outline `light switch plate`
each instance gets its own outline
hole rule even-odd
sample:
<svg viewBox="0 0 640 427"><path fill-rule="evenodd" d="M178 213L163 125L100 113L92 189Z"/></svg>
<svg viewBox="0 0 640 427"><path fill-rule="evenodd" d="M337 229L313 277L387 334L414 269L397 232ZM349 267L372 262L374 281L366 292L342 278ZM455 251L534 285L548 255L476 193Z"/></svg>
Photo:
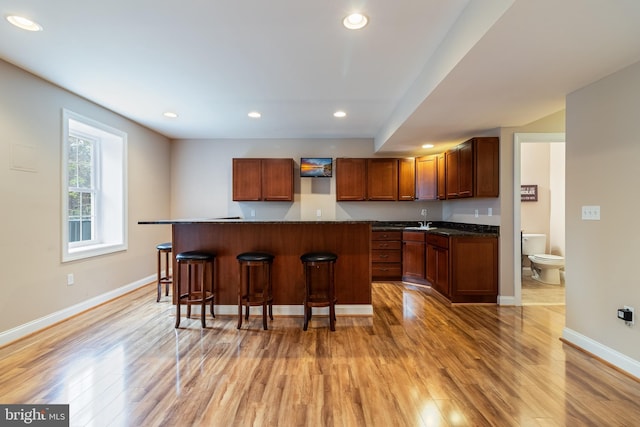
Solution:
<svg viewBox="0 0 640 427"><path fill-rule="evenodd" d="M600 206L595 206L591 205L593 206L582 206L582 220L600 220Z"/></svg>

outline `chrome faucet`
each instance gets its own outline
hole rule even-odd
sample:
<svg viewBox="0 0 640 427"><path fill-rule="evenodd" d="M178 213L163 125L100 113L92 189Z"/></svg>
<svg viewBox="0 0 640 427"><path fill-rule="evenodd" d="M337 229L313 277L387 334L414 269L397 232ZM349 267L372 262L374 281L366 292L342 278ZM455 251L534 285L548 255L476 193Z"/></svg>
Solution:
<svg viewBox="0 0 640 427"><path fill-rule="evenodd" d="M421 214L424 218L424 221L419 221L420 227L428 227L427 222L427 209L423 208L422 210L421 208Z"/></svg>

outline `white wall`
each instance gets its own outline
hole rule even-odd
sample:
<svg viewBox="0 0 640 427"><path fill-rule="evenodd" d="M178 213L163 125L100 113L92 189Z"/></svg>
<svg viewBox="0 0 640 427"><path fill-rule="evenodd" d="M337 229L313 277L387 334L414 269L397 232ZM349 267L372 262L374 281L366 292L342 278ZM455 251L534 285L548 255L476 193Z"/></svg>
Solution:
<svg viewBox="0 0 640 427"><path fill-rule="evenodd" d="M640 313L640 282L637 268L640 237L640 229L637 225L640 206L638 195L640 148L640 62L575 92L567 96L566 189L566 232L567 246L566 271L566 325L565 336L608 360L619 353L635 360L635 375L640 376L640 323L630 328L616 317L617 309L625 305L634 306ZM601 205L601 221L581 221L581 208L585 205Z"/></svg>
<svg viewBox="0 0 640 427"><path fill-rule="evenodd" d="M521 202L521 228L524 233L541 233L547 236L547 249L549 240L550 196L550 147L549 143L523 143L521 146L521 185L538 185L538 201L531 201ZM549 253L546 248L544 253Z"/></svg>
<svg viewBox="0 0 640 427"><path fill-rule="evenodd" d="M298 178L299 161L301 157L374 157L372 139L329 140L325 139L284 139L279 140L177 140L172 142L172 193L171 214L173 218L238 216L251 219L251 210L255 211L255 219L322 220L366 219L379 220L422 220L419 210L425 206L428 210L428 220L442 220L442 201L380 202L335 202L335 173L333 178ZM243 157L276 157L293 158L296 164L294 185L295 197L293 202L232 202L232 159ZM315 216L319 208L322 217Z"/></svg>
<svg viewBox="0 0 640 427"><path fill-rule="evenodd" d="M545 253L565 256L565 226L564 222L565 210L565 143L521 143L521 184L538 184L538 201L521 202L521 228L524 233L541 233L547 236Z"/></svg>
<svg viewBox="0 0 640 427"><path fill-rule="evenodd" d="M42 319L69 308L136 282L153 274L155 270L155 244L170 239L170 229L166 226L139 226L136 221L169 215L169 163L170 146L168 140L107 110L44 81L5 62L0 61L0 199L2 203L0 223L0 257L2 264L0 271L0 341L16 337L5 332L26 324L46 325ZM69 263L61 263L61 165L62 107L128 133L128 215L129 245L127 251ZM74 273L75 285L67 286L67 273Z"/></svg>
<svg viewBox="0 0 640 427"><path fill-rule="evenodd" d="M551 143L550 150L550 204L549 253L562 256L565 256L566 233L565 229L566 185L565 179L566 159L565 143Z"/></svg>

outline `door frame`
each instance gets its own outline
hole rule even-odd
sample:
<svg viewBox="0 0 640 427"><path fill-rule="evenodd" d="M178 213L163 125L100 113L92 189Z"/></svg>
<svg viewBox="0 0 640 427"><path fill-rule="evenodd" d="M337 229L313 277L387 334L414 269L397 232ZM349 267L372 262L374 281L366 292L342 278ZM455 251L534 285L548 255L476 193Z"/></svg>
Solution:
<svg viewBox="0 0 640 427"><path fill-rule="evenodd" d="M513 160L513 229L514 261L513 269L514 275L513 279L514 285L514 304L517 306L522 306L522 293L521 260L522 256L521 249L521 209L520 204L521 168L521 143L557 143L562 142L566 143L566 133L514 133Z"/></svg>

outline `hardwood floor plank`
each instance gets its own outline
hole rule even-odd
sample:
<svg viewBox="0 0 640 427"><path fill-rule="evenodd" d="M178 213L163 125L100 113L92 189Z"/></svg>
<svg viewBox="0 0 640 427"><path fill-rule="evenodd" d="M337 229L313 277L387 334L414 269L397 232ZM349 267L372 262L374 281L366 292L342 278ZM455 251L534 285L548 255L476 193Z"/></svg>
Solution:
<svg viewBox="0 0 640 427"><path fill-rule="evenodd" d="M263 332L260 316L253 316L238 330L235 316L207 317L207 329L201 329L199 319L183 319L179 329L174 329L174 311L168 299L156 304L153 284L0 349L0 400L4 403L70 403L71 425L158 426L272 425L311 426L514 426L633 425L640 417L640 383L558 340L564 325L564 306L501 307L488 305L446 306L426 289L395 283L373 283L374 317L338 317L336 332L329 332L327 317L313 317L307 332L302 331L302 318L276 317Z"/></svg>

